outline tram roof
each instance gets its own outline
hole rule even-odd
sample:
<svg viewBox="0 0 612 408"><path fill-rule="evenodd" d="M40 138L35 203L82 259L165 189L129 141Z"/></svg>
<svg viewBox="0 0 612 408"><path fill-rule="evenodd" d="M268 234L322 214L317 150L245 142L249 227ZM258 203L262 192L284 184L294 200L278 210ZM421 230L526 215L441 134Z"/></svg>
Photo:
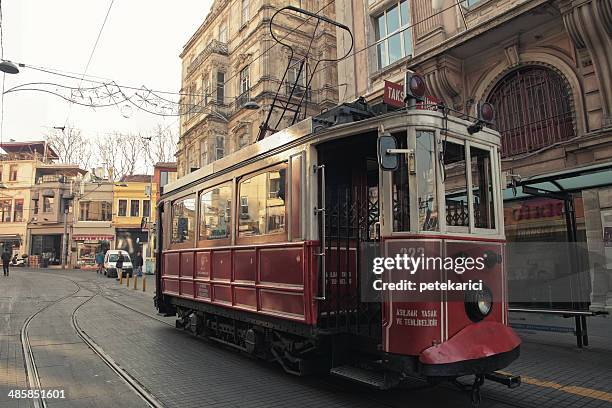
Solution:
<svg viewBox="0 0 612 408"><path fill-rule="evenodd" d="M312 117L306 119L302 121L228 155L163 186L161 194L167 194L209 178L214 175L239 168L245 165L297 145L310 142L316 139L323 140L348 136L366 131L376 131L380 124L384 125L386 131L392 132L401 130L411 126L418 126L440 128L444 127L444 118L441 112L426 110L417 110L405 111L401 110L380 115L370 118L331 126ZM471 122L448 115L446 124L449 134L467 138L472 138L494 144L499 145L499 133L489 128L484 128L474 136L468 136L467 127ZM417 117L421 120L410 120Z"/></svg>

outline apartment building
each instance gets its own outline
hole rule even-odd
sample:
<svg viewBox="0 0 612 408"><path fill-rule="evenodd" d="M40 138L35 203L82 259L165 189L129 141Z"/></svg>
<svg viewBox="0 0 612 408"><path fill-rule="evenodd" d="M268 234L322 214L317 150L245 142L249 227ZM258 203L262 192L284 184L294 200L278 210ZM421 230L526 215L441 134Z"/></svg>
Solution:
<svg viewBox="0 0 612 408"><path fill-rule="evenodd" d="M307 19L305 15L293 12L283 12L274 19L274 29L279 37L287 37L284 41L292 46L294 53L274 41L270 34L269 21L279 8L290 4L315 12L321 9L321 14L334 19L334 3L315 0L288 1L268 0L216 0L202 24L185 45L180 56L182 61L182 113L180 123L180 136L177 153L178 175L180 177L256 141L262 123L266 118L275 94L280 86L280 102L289 104L287 113L281 121L279 110L274 110L270 122L271 131L279 130L303 118L335 105L338 98L336 64L325 64L317 70L311 83L307 86L308 80L314 69L317 60L336 58L336 28L326 23L317 24L316 19ZM294 111L301 100L305 101L297 115ZM293 83L297 84L292 93ZM283 80L288 65L289 70Z"/></svg>
<svg viewBox="0 0 612 408"><path fill-rule="evenodd" d="M353 54L338 64L338 82L349 84L340 101L350 101L363 95L369 103L392 109L385 104L385 92L402 84L405 71L415 71L425 78L430 99L444 102L452 115L473 115L477 101L491 102L497 111L493 126L501 133L503 169L507 178L515 186L505 191L506 234L511 242L541 241L548 242L579 241L588 247L589 259L580 277L568 279L565 285L574 285L575 290L592 289L590 306L594 309L612 309L612 130L612 3L608 0L470 0L457 2L453 0L337 0L336 6L337 19L352 28L355 41ZM348 36L338 35L338 54L342 55L350 43ZM523 185L552 191L537 197L521 189ZM554 276L558 273L543 267Z"/></svg>

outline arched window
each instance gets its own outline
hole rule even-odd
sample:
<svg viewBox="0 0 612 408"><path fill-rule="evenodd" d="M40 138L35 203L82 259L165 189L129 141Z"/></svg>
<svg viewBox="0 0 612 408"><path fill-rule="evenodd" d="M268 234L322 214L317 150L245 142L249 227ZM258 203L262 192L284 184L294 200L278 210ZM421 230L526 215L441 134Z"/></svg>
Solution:
<svg viewBox="0 0 612 408"><path fill-rule="evenodd" d="M565 81L559 74L548 68L537 66L529 66L514 71L505 76L495 87L489 96L488 101L494 105L496 110L496 121L495 126L502 136L502 156L510 156L533 151L570 138L575 135L570 93Z"/></svg>

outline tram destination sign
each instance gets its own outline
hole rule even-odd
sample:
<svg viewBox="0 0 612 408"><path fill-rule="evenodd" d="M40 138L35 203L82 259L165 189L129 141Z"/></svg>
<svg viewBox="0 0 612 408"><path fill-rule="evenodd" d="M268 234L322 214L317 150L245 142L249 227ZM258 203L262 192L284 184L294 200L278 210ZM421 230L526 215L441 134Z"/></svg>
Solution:
<svg viewBox="0 0 612 408"><path fill-rule="evenodd" d="M383 101L385 104L397 107L401 107L405 106L404 98L405 96L404 89L403 85L388 81L384 80L384 90Z"/></svg>
<svg viewBox="0 0 612 408"><path fill-rule="evenodd" d="M404 99L405 98L404 85L385 80L384 85L383 102L390 106L401 108L406 106ZM437 110L436 105L442 101L434 96L426 94L423 101L417 102L416 109L422 109Z"/></svg>

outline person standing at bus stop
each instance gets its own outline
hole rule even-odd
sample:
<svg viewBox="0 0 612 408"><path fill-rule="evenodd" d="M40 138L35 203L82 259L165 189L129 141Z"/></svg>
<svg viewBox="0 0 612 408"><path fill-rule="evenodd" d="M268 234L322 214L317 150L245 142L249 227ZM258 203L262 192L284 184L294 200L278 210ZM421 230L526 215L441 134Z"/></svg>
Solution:
<svg viewBox="0 0 612 408"><path fill-rule="evenodd" d="M120 252L119 251L118 257L116 263L117 277L117 279L118 281L120 277L123 277L123 269L122 271L124 260L125 260L124 255Z"/></svg>
<svg viewBox="0 0 612 408"><path fill-rule="evenodd" d="M5 250L3 251L1 256L3 267L4 276L9 276L9 267L11 259L11 255L7 247Z"/></svg>

